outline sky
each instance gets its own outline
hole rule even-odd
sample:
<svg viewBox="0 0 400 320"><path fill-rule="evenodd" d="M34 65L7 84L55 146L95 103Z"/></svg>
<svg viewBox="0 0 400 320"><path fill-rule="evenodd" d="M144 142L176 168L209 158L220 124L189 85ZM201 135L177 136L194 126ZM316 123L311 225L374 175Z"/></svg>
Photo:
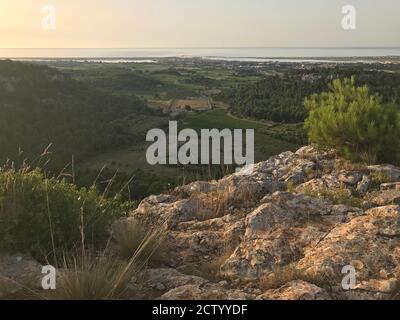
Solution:
<svg viewBox="0 0 400 320"><path fill-rule="evenodd" d="M227 47L329 47L400 46L400 0L229 0L41 0L0 0L0 48L174 48ZM350 4L356 8L356 30L343 30L341 23L343 16L341 10L343 6ZM42 13L42 8L48 4L55 8L55 29L44 29L41 21L47 15Z"/></svg>

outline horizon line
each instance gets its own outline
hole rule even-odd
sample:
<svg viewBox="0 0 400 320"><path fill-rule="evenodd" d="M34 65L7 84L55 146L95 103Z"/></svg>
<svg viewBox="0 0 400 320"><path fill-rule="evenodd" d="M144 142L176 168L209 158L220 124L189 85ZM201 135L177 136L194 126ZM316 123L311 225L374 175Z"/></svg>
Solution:
<svg viewBox="0 0 400 320"><path fill-rule="evenodd" d="M242 46L225 46L221 47L215 46L184 47L0 47L0 50L100 50L145 50L168 49L400 49L400 45L396 46Z"/></svg>

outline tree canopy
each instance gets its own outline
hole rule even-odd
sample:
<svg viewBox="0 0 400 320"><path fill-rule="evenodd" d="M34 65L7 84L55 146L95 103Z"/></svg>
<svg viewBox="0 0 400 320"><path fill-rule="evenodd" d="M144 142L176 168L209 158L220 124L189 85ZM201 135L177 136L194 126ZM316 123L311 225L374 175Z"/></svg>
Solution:
<svg viewBox="0 0 400 320"><path fill-rule="evenodd" d="M329 87L330 91L317 94L305 99L304 105L309 112L309 115L305 122L310 141L324 148L336 148L340 154L351 160L369 162L369 163L390 161L396 163L399 159L400 133L400 120L398 108L393 104L383 104L380 96L371 93L367 86L356 86L354 77L341 80L334 80Z"/></svg>

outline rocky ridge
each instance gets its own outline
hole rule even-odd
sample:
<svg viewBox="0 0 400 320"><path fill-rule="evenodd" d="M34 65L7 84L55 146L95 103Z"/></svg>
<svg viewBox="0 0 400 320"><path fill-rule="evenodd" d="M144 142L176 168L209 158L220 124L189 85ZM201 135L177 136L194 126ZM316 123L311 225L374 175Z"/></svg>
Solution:
<svg viewBox="0 0 400 320"><path fill-rule="evenodd" d="M152 297L166 299L387 299L393 296L398 287L400 271L400 168L391 165L369 166L353 164L337 157L334 152L321 152L309 145L294 153L286 152L259 163L249 172L240 172L226 177L219 181L197 182L181 187L166 195L152 196L144 200L129 218L119 223L127 224L139 222L151 227L161 224L166 232L171 249L162 269L153 269L145 271L142 279L147 279L144 284L132 283L140 286L156 288ZM356 284L353 290L344 290L342 285L344 266L353 266L356 271Z"/></svg>
<svg viewBox="0 0 400 320"><path fill-rule="evenodd" d="M330 299L391 299L399 292L400 262L400 168L390 165L370 166L350 163L336 156L335 152L322 152L309 145L295 152L285 152L255 165L251 170L246 169L217 181L203 182L198 181L178 188L167 194L147 197L127 218L115 223L113 230L138 223L149 229L162 228L168 244L166 258L157 265L147 269L130 281L126 297L134 299L269 299L301 300ZM10 272L10 261L14 261L16 270L23 270L21 263L31 266L34 262L22 258L0 257L0 274L6 269L9 277L18 277L18 272ZM350 289L342 286L347 274L341 273L346 266L355 269L355 285Z"/></svg>

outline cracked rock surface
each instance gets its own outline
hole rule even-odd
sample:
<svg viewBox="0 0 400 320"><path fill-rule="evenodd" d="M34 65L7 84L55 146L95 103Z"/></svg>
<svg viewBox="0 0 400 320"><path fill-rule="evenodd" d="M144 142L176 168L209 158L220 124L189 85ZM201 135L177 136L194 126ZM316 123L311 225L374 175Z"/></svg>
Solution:
<svg viewBox="0 0 400 320"><path fill-rule="evenodd" d="M400 272L400 216L398 186L400 169L392 165L371 166L353 165L335 156L334 152L322 152L309 145L295 152L285 152L255 165L251 172L241 172L225 177L219 181L197 182L178 188L170 194L146 198L122 223L128 224L138 221L150 227L159 224L166 230L172 248L165 265L167 269L147 271L141 286L157 289L152 293L161 299L370 299L388 299L397 291ZM343 289L342 281L345 276L342 272L344 266L352 266L356 272L356 284L352 291ZM263 279L272 274L280 281L265 284ZM386 180L376 180L377 173Z"/></svg>

